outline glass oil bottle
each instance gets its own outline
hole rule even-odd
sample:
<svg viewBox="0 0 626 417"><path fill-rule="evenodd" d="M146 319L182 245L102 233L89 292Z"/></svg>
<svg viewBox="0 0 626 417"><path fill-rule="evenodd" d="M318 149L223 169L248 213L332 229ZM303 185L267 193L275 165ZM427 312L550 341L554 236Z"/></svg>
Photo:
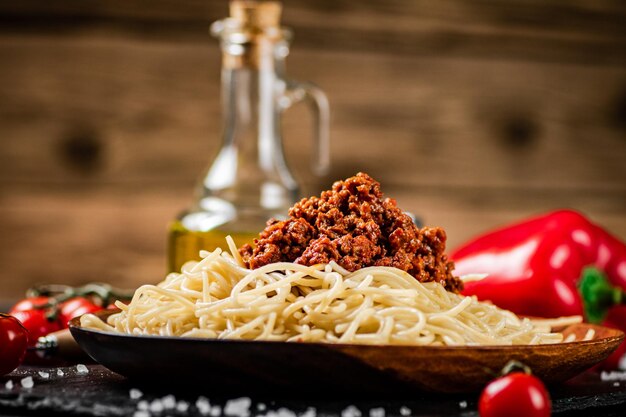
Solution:
<svg viewBox="0 0 626 417"><path fill-rule="evenodd" d="M230 5L230 17L216 22L211 27L211 33L220 40L222 55L222 145L212 163L197 186L195 201L189 209L181 213L170 225L168 248L168 268L170 272L179 270L186 261L199 259L199 250L212 250L218 247L226 248L226 235L232 236L237 246L252 242L270 218L285 218L289 207L299 198L299 186L288 168L283 151L281 132L281 119L283 111L300 100L309 103L314 115L313 173L323 175L329 164L329 138L328 134L329 112L328 102L324 93L312 84L295 82L285 78L284 61L289 52L290 30L280 26L281 3L277 2L233 1Z"/></svg>

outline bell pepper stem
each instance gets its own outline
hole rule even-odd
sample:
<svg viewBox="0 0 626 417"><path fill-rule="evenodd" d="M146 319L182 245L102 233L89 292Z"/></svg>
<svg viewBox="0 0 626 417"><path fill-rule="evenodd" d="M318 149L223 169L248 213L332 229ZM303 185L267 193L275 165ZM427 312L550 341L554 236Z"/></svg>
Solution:
<svg viewBox="0 0 626 417"><path fill-rule="evenodd" d="M595 267L587 267L583 270L578 286L583 302L585 314L588 321L592 323L601 323L607 315L610 308L617 305L626 305L626 293L620 288L611 285L602 271Z"/></svg>

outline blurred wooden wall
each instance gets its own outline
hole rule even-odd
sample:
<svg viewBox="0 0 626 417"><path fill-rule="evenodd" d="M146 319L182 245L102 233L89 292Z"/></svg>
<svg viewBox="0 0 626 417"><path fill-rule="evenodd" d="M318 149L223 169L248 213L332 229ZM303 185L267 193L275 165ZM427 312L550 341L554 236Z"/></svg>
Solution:
<svg viewBox="0 0 626 417"><path fill-rule="evenodd" d="M621 237L626 238L626 3L618 0L513 0L509 1L423 0L294 0L287 4L283 21L296 32L287 70L295 78L314 81L328 92L332 108L332 175L313 181L307 171L310 121L305 108L290 109L283 129L290 162L310 193L363 169L382 182L385 192L429 224L445 226L452 246L485 229L532 214L560 207L577 208ZM102 279L127 288L161 279L164 269L166 223L190 202L193 185L219 144L219 48L208 32L209 23L227 15L227 2L203 0L53 0L0 2L0 301L14 299L35 282L76 283Z"/></svg>

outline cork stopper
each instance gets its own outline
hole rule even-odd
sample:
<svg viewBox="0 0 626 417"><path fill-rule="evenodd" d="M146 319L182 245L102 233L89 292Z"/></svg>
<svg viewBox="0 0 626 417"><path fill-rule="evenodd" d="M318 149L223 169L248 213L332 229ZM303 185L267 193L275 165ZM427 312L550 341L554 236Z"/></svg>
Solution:
<svg viewBox="0 0 626 417"><path fill-rule="evenodd" d="M291 35L289 29L280 26L280 21L282 9L282 4L278 1L267 1L235 0L230 2L230 17L214 22L211 28L211 33L220 39L223 52L223 65L227 68L237 68L248 67L252 68L271 67L275 57L274 50L280 43L288 54L288 45Z"/></svg>
<svg viewBox="0 0 626 417"><path fill-rule="evenodd" d="M269 29L279 29L282 6L280 2L276 1L262 1L236 0L230 2L230 13L231 17L239 22L241 26L254 32L265 32Z"/></svg>

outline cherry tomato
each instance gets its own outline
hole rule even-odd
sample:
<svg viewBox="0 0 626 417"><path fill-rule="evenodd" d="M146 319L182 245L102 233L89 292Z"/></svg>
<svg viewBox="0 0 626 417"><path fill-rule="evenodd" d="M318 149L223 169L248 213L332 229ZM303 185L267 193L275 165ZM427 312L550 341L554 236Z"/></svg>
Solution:
<svg viewBox="0 0 626 417"><path fill-rule="evenodd" d="M10 312L11 315L17 318L30 333L29 345L35 345L39 337L44 336L50 333L65 328L59 319L51 319L47 317L48 310L41 308L49 301L48 297L39 296L41 297L33 297L25 299L17 303Z"/></svg>
<svg viewBox="0 0 626 417"><path fill-rule="evenodd" d="M15 304L11 310L11 314L18 311L27 311L39 308L43 308L49 301L49 297L43 296L33 297L27 298Z"/></svg>
<svg viewBox="0 0 626 417"><path fill-rule="evenodd" d="M6 314L0 313L0 376L9 373L19 366L25 355L29 338L27 329L14 317Z"/></svg>
<svg viewBox="0 0 626 417"><path fill-rule="evenodd" d="M487 385L481 394L478 406L480 417L549 417L551 413L551 405L548 393L543 383L537 378L531 375L520 372L514 372L494 380Z"/></svg>
<svg viewBox="0 0 626 417"><path fill-rule="evenodd" d="M23 326L29 331L30 335L30 340L29 338L30 345L35 345L39 337L44 336L48 334L64 328L60 320L51 320L46 317L46 310L29 310L27 311L21 311L11 312L12 315L22 322Z"/></svg>
<svg viewBox="0 0 626 417"><path fill-rule="evenodd" d="M89 313L93 313L102 310L102 307L98 306L87 299L82 297L76 297L63 302L60 306L60 313L63 324L67 325L67 322L72 319L81 315Z"/></svg>

